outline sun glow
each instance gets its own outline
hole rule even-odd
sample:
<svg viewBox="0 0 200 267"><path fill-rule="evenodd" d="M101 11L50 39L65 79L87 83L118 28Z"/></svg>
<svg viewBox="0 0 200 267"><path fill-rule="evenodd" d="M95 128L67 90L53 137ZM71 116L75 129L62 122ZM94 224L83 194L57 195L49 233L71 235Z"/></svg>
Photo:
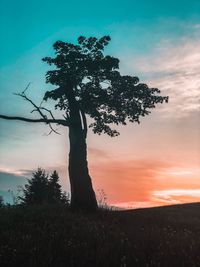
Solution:
<svg viewBox="0 0 200 267"><path fill-rule="evenodd" d="M0 172L2 172L3 174L3 172L7 173L11 174L10 173L17 176L23 176L24 175L24 171L22 170L15 170L11 168L5 167L1 167L0 165Z"/></svg>
<svg viewBox="0 0 200 267"><path fill-rule="evenodd" d="M169 197L177 196L175 197L182 196L195 197L200 198L200 189L174 189L170 190L166 190L156 191L153 192L153 196L158 197L171 198Z"/></svg>

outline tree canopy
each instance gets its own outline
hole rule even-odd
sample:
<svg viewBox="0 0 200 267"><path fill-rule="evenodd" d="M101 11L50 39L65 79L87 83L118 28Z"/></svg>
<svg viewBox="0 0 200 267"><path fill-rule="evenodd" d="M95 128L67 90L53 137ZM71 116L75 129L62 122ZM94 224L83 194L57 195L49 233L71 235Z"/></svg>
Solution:
<svg viewBox="0 0 200 267"><path fill-rule="evenodd" d="M126 75L121 75L119 71L119 59L108 55L104 55L104 49L111 40L109 36L105 36L99 39L94 37L88 38L81 36L78 39L78 44L73 44L61 41L57 41L53 46L55 50L55 57L46 57L42 60L55 67L46 73L46 82L56 86L55 90L47 91L44 97L45 101L50 98L58 101L55 107L65 111L66 118L70 118L70 121L73 125L73 119L70 115L71 108L70 103L75 98L76 104L80 110L91 117L94 121L88 126L92 128L93 132L98 134L105 133L111 136L116 136L120 133L113 128L113 124L121 124L125 125L129 122L140 122L140 116L144 116L150 114L150 109L154 108L157 103L168 102L168 97L159 96L160 90L156 88L149 88L146 84L140 83L138 77Z"/></svg>

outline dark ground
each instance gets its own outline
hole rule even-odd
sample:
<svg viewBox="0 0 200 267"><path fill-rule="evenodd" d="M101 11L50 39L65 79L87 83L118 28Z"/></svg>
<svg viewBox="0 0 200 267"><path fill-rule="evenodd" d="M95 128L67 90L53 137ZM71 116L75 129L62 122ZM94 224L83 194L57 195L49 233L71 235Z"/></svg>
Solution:
<svg viewBox="0 0 200 267"><path fill-rule="evenodd" d="M123 211L100 211L96 214L73 213L65 207L60 206L23 207L6 207L0 209L0 267L15 266L26 267L30 266L45 267L53 266L57 267L61 266L86 267L100 267L109 266L113 267L144 266L178 267L186 266L191 267L196 266L200 266L200 203L154 208Z"/></svg>

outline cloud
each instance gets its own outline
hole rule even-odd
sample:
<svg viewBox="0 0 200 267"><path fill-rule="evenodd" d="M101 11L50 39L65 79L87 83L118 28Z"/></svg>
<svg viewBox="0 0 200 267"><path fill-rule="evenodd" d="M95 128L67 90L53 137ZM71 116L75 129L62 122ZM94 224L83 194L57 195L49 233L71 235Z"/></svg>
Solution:
<svg viewBox="0 0 200 267"><path fill-rule="evenodd" d="M169 95L169 104L166 104L159 108L162 115L163 116L171 118L184 118L200 111L200 38L195 36L184 36L186 37L172 38L162 38L156 46L147 53L133 58L129 54L129 58L126 61L129 69L131 69L140 74L144 77L143 81L153 87L157 87L161 90L163 95ZM189 30L199 32L199 27L194 27Z"/></svg>
<svg viewBox="0 0 200 267"><path fill-rule="evenodd" d="M3 196L5 203L13 203L13 195L17 195L20 187L25 185L27 183L27 179L29 179L32 177L32 173L36 171L38 169L25 169L13 170L5 168L0 167L0 196ZM63 187L63 191L65 191L69 192L69 181L67 173L67 167L63 165L59 165L61 166L52 166L46 167L44 168L47 174L51 174L55 169L58 172L60 180L59 182L62 186Z"/></svg>
<svg viewBox="0 0 200 267"><path fill-rule="evenodd" d="M170 204L170 203L173 204L191 202L199 202L200 200L200 190L198 189L173 189L169 190L162 190L154 191L152 194L155 201L157 200Z"/></svg>
<svg viewBox="0 0 200 267"><path fill-rule="evenodd" d="M97 157L98 159L100 158L104 158L102 159L108 158L110 157L107 151L105 151L102 149L91 147L88 148L88 153L89 153L91 157Z"/></svg>
<svg viewBox="0 0 200 267"><path fill-rule="evenodd" d="M105 192L108 196L110 204L111 203L136 201L135 202L149 201L151 197L151 191L155 190L158 183L157 178L158 173L168 168L170 164L163 162L147 160L123 160L106 160L99 163L92 161L90 165L91 173L94 182L95 188L100 188L105 190Z"/></svg>
<svg viewBox="0 0 200 267"><path fill-rule="evenodd" d="M195 201L195 199L193 199L187 195L183 197L180 195L183 191L178 191L179 190L185 190L186 193L191 192L193 193L197 191L187 191L188 189L192 190L200 187L199 177L200 169L191 166L187 167L184 165L182 166L175 163L171 163L157 160L143 159L138 160L128 159L130 160L120 159L119 160L110 158L108 161L107 159L97 162L94 160L90 163L91 177L92 175L95 189L102 189L105 191L109 204L121 207L132 207L130 208L146 207L163 205L181 203ZM166 194L160 194L163 192L175 192L172 190L177 190L180 194L176 196L171 197Z"/></svg>
<svg viewBox="0 0 200 267"><path fill-rule="evenodd" d="M25 176L19 175L15 173L12 173L0 171L0 189L3 190L12 190L16 189L18 185L24 185L26 183L27 179Z"/></svg>
<svg viewBox="0 0 200 267"><path fill-rule="evenodd" d="M63 190L69 192L70 190L69 178L68 173L68 166L66 161L66 165L48 166L45 168L47 172L47 173L51 174L55 169L58 173L59 177L59 182L62 186Z"/></svg>
<svg viewBox="0 0 200 267"><path fill-rule="evenodd" d="M49 176L55 169L58 173L59 177L59 182L62 186L64 191L69 191L69 182L67 170L67 165L59 165L55 166L49 165L51 166L39 166L36 168L31 170L21 169L15 172L18 173L19 173L28 178L31 178L32 174L36 171L38 167L44 169L45 169L45 171Z"/></svg>

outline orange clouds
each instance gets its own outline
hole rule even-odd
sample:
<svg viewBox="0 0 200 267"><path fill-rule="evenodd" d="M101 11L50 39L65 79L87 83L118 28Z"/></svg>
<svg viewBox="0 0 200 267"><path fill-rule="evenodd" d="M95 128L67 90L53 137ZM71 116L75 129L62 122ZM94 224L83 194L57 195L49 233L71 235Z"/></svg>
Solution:
<svg viewBox="0 0 200 267"><path fill-rule="evenodd" d="M166 163L137 160L125 160L119 161L110 159L105 161L98 161L98 164L93 163L91 166L91 173L94 178L95 182L95 187L100 187L104 188L108 195L110 201L115 202L140 201L148 201L151 196L151 191L155 190L156 188L157 181L156 177L158 172L168 167Z"/></svg>
<svg viewBox="0 0 200 267"><path fill-rule="evenodd" d="M120 154L115 157L103 150L95 148L89 148L89 167L94 186L96 193L99 189L103 189L107 197L108 204L126 208L136 208L175 204L200 201L200 168L197 166L185 165L178 163L170 163L166 161L152 160L143 159L137 160L126 158L120 158ZM62 189L69 191L69 184L67 170L67 165L61 165L53 167L53 166L46 168L47 172L51 172L55 169L58 171L61 184L65 187ZM29 177L32 171L26 170L11 171L16 175L23 174L23 176Z"/></svg>
<svg viewBox="0 0 200 267"><path fill-rule="evenodd" d="M121 207L137 207L156 206L161 205L181 203L200 200L200 193L198 196L196 189L200 187L200 182L198 178L200 173L200 169L188 169L181 166L175 166L170 163L150 160L125 160L127 159L117 160L108 157L96 160L95 162L94 157L91 161L90 167L94 185L96 189L101 188L105 190L109 204L117 205Z"/></svg>
<svg viewBox="0 0 200 267"><path fill-rule="evenodd" d="M166 190L154 191L152 201L156 203L156 202L160 201L161 205L179 204L183 203L196 202L200 202L200 189L172 189L170 190Z"/></svg>

